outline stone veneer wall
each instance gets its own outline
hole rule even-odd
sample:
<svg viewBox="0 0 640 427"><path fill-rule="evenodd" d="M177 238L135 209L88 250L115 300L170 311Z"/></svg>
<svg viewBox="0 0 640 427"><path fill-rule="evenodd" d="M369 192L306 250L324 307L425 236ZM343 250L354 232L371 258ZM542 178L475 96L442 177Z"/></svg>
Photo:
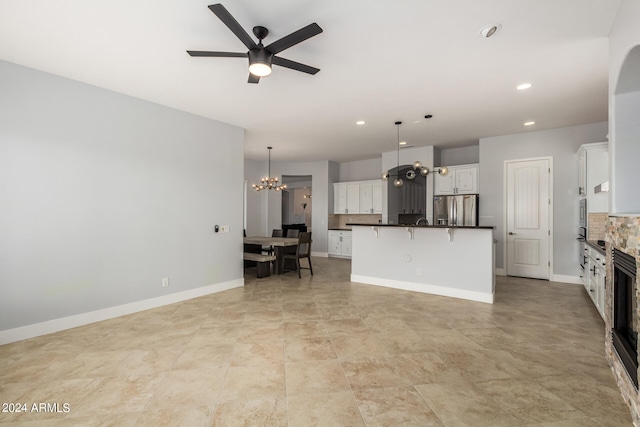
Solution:
<svg viewBox="0 0 640 427"><path fill-rule="evenodd" d="M640 217L612 217L608 218L605 240L607 244L606 257L606 268L607 272L605 300L605 307L606 311L605 322L606 335L605 348L606 355L624 399L630 407L632 418L635 426L640 426L640 395L631 381L624 367L618 357L612 345L612 336L613 280L612 247L635 257L637 264L636 278L637 282L636 301L638 297L638 290L640 290L640 251ZM640 318L640 303L636 304L639 312L637 319ZM636 330L640 330L640 325L636 323ZM640 320L635 320L639 324Z"/></svg>

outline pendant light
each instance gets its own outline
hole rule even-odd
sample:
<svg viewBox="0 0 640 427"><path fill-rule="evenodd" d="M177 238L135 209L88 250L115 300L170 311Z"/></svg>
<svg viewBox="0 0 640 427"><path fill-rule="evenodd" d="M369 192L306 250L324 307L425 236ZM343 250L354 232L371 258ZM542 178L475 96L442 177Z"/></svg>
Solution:
<svg viewBox="0 0 640 427"><path fill-rule="evenodd" d="M402 179L399 174L399 157L400 143L399 128L402 123L400 120L394 123L397 127L397 169L396 178L393 183L396 188L402 187L404 183ZM382 173L381 179L386 182L389 179L390 175L388 171Z"/></svg>
<svg viewBox="0 0 640 427"><path fill-rule="evenodd" d="M412 168L406 172L405 177L409 180L414 180L418 172L421 176L426 177L431 172L429 168L423 165L421 161L418 160L413 163ZM394 123L397 127L397 166L396 178L393 183L396 188L402 187L404 183L403 179L400 177L399 164L399 156L400 144L399 127L402 123L400 120ZM434 171L442 175L447 175L449 169L445 166L441 167ZM382 173L382 180L385 181L389 180L390 175L388 171ZM431 114L424 115L425 119L429 119L433 117Z"/></svg>
<svg viewBox="0 0 640 427"><path fill-rule="evenodd" d="M269 146L268 149L269 156L268 157L268 176L261 179L261 184L253 184L252 187L257 191L274 189L276 191L280 191L287 188L287 184L278 184L278 177L271 177L270 166L270 159L272 147Z"/></svg>
<svg viewBox="0 0 640 427"><path fill-rule="evenodd" d="M402 123L401 121L394 122L397 127L397 171L396 178L393 183L396 188L399 188L403 186L404 182L403 181L401 177L400 179L399 166L399 161L400 141L399 130Z"/></svg>

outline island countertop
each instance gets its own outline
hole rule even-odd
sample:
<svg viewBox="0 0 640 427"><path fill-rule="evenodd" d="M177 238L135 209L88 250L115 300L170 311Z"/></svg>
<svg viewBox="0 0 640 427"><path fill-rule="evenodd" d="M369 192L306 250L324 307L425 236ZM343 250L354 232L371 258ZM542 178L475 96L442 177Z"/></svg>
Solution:
<svg viewBox="0 0 640 427"><path fill-rule="evenodd" d="M347 223L346 226L355 226L378 227L402 227L425 228L439 228L468 229L495 229L495 226L461 226L439 225L426 225L404 224L377 224L355 223Z"/></svg>

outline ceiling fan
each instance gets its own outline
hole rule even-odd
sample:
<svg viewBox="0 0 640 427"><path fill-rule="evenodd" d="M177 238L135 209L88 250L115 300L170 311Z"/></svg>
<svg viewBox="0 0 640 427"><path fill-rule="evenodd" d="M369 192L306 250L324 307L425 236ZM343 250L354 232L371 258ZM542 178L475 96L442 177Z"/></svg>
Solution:
<svg viewBox="0 0 640 427"><path fill-rule="evenodd" d="M271 74L271 65L277 65L314 75L320 70L320 69L283 58L275 55L282 51L321 33L323 30L315 23L310 24L264 47L262 41L269 33L268 29L262 26L255 26L252 31L258 39L257 45L253 40L221 3L208 6L211 11L232 31L249 50L247 53L231 52L203 51L186 50L191 57L240 57L249 59L249 73L248 83L259 83L261 77L265 77Z"/></svg>

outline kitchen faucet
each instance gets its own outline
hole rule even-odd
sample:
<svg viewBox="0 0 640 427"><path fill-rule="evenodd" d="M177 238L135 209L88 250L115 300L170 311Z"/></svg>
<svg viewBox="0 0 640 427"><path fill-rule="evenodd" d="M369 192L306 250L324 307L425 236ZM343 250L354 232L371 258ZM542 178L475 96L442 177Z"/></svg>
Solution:
<svg viewBox="0 0 640 427"><path fill-rule="evenodd" d="M415 225L420 225L420 222L423 221L424 221L425 225L429 225L429 223L427 219L423 217L424 218L420 218L417 220Z"/></svg>

